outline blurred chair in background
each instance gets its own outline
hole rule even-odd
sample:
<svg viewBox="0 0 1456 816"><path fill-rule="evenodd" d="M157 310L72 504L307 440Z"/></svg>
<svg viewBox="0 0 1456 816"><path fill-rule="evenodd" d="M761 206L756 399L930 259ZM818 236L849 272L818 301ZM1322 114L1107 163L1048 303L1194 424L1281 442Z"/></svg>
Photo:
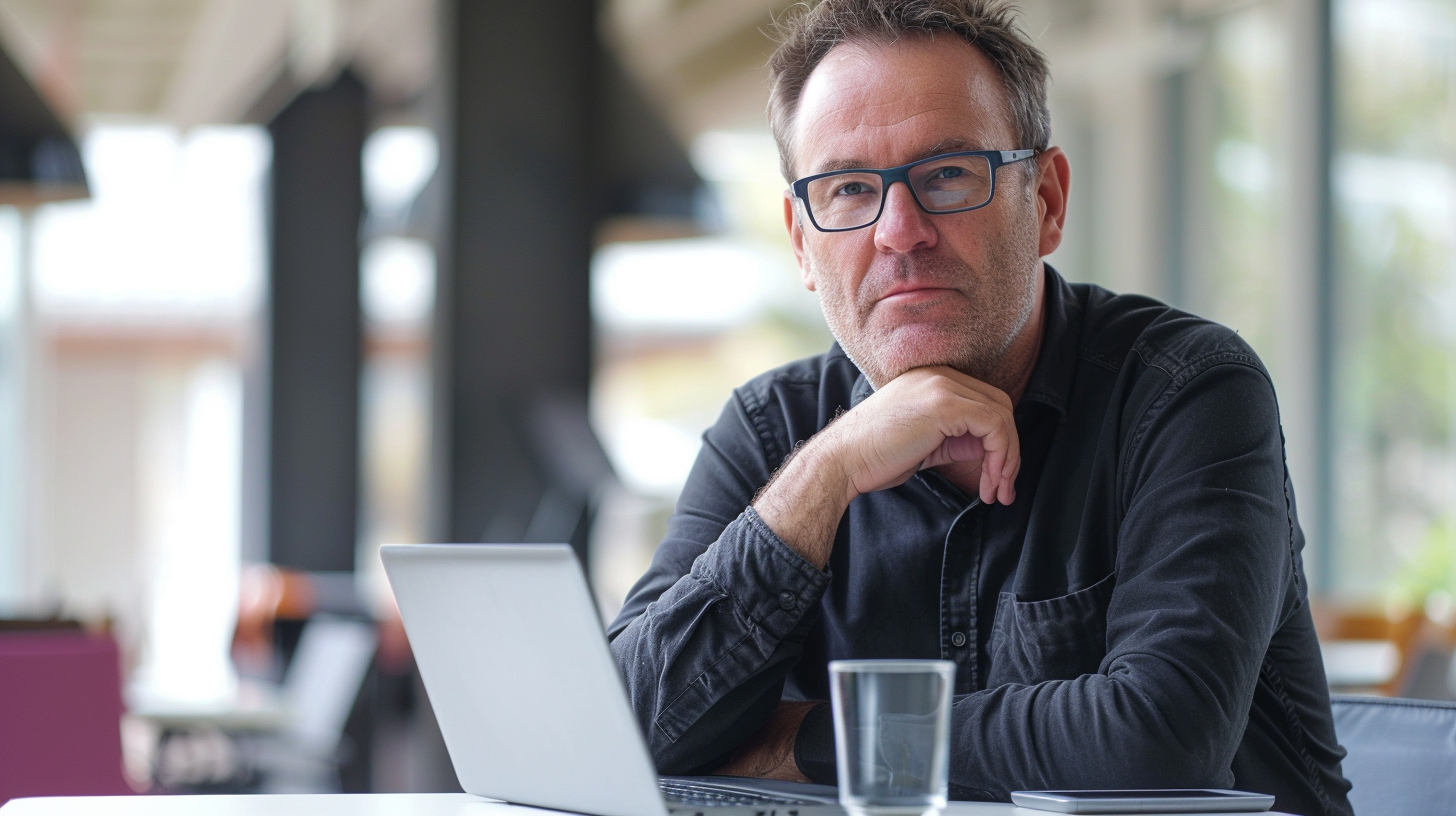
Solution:
<svg viewBox="0 0 1456 816"><path fill-rule="evenodd" d="M1362 607L1352 608L1324 605L1312 609L1324 656L1331 689L1348 693L1368 693L1386 696L1399 694L1412 664L1411 656L1426 617L1418 611L1396 616Z"/></svg>
<svg viewBox="0 0 1456 816"><path fill-rule="evenodd" d="M244 569L233 655L244 681L237 704L216 709L139 713L156 728L149 763L153 782L172 792L339 792L341 765L371 747L344 739L345 726L358 701L379 641L375 623L362 613L331 613L317 576L267 565L254 565Z"/></svg>
<svg viewBox="0 0 1456 816"><path fill-rule="evenodd" d="M305 625L283 684L282 698L289 715L285 731L259 743L257 765L262 772L264 793L336 792L340 790L339 767L349 746L343 744L344 728L371 665L378 642L376 627L370 620L316 614Z"/></svg>
<svg viewBox="0 0 1456 816"><path fill-rule="evenodd" d="M234 661L243 675L277 682L290 659L307 620L316 610L318 603L318 589L307 573L279 568L269 564L253 564L245 566L240 576L239 611L233 646Z"/></svg>
<svg viewBox="0 0 1456 816"><path fill-rule="evenodd" d="M1432 700L1456 701L1456 619L1444 624L1424 615L1412 638L1405 654L1402 669L1397 679L1395 696Z"/></svg>
<svg viewBox="0 0 1456 816"><path fill-rule="evenodd" d="M119 795L133 792L124 778L120 723L123 711L118 650L111 637L53 629L46 631L0 631L0 804L15 797L50 795Z"/></svg>
<svg viewBox="0 0 1456 816"><path fill-rule="evenodd" d="M1335 695L1332 702L1337 738L1349 753L1342 764L1344 775L1353 784L1349 801L1360 816L1449 816L1456 804L1456 703Z"/></svg>
<svg viewBox="0 0 1456 816"><path fill-rule="evenodd" d="M1344 608L1336 606L1317 606L1314 611L1331 688L1337 692L1423 699L1456 701L1456 616L1428 606L1427 610L1394 615L1364 608Z"/></svg>

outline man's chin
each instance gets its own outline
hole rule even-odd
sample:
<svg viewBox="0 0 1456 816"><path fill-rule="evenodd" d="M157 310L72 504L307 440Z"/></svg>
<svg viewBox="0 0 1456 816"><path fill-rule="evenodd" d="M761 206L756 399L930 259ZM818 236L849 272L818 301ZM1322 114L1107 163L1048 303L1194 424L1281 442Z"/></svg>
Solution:
<svg viewBox="0 0 1456 816"><path fill-rule="evenodd" d="M917 320L879 320L880 315L871 315L870 319L849 331L833 331L840 345L874 387L878 389L907 371L928 366L949 366L978 379L985 379L989 366L985 356L993 353L972 340L979 336L984 337L989 331L972 319L923 321Z"/></svg>
<svg viewBox="0 0 1456 816"><path fill-rule="evenodd" d="M933 341L941 338L910 338L898 337L888 342L874 344L864 356L864 363L861 367L877 388L910 370L931 366L946 366L958 369L974 376L964 348L952 348L950 343Z"/></svg>
<svg viewBox="0 0 1456 816"><path fill-rule="evenodd" d="M876 344L875 352L884 362L885 370L894 370L899 374L914 368L935 365L948 365L957 366L964 363L967 355L966 338L962 332L951 331L942 326L912 325L900 326Z"/></svg>

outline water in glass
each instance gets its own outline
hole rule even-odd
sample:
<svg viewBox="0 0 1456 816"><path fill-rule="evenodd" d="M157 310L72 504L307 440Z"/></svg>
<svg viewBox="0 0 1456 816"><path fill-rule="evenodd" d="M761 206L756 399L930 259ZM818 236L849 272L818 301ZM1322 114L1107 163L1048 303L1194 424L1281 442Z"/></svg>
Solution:
<svg viewBox="0 0 1456 816"><path fill-rule="evenodd" d="M916 816L945 808L947 793L950 700L954 682L954 663L936 660L867 660L859 661L833 661L829 664L841 803L851 814L873 814L877 816Z"/></svg>

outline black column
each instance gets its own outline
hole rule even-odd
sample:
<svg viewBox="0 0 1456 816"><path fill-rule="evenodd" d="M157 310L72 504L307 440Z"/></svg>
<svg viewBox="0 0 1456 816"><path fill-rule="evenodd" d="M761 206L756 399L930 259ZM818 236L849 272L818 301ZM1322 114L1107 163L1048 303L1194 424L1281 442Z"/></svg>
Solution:
<svg viewBox="0 0 1456 816"><path fill-rule="evenodd" d="M361 350L361 321L359 291L359 229L363 209L361 156L366 124L366 90L354 75L345 71L330 87L302 92L269 123L272 142L270 253L267 330L269 370L268 524L270 561L282 566L311 571L346 571L354 569L359 471L359 381Z"/></svg>
<svg viewBox="0 0 1456 816"><path fill-rule="evenodd" d="M596 114L593 70L599 53L593 0L553 2L544 18L541 4L476 0L443 2L442 77L446 112L441 130L443 180L449 204L439 248L434 352L433 535L442 541L571 541L584 556L587 494L607 468L586 421L586 397L592 360L588 276L596 194L591 140Z"/></svg>

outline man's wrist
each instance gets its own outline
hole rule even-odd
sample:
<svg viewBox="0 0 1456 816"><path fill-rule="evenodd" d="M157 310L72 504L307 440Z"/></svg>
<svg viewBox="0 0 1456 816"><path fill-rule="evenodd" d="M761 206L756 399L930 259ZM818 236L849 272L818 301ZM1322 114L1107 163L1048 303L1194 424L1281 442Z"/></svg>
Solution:
<svg viewBox="0 0 1456 816"><path fill-rule="evenodd" d="M832 706L827 702L821 702L809 709L798 724L794 744L794 762L800 773L814 783L829 785L837 785L837 769L833 727Z"/></svg>
<svg viewBox="0 0 1456 816"><path fill-rule="evenodd" d="M810 781L796 766L796 746L800 722L815 707L816 703L804 701L781 701L762 727L743 743L728 762L713 772L722 775L764 778L801 782Z"/></svg>
<svg viewBox="0 0 1456 816"><path fill-rule="evenodd" d="M767 526L783 541L820 569L825 568L839 520L855 496L853 485L832 440L822 432L793 452L755 499L752 506Z"/></svg>

